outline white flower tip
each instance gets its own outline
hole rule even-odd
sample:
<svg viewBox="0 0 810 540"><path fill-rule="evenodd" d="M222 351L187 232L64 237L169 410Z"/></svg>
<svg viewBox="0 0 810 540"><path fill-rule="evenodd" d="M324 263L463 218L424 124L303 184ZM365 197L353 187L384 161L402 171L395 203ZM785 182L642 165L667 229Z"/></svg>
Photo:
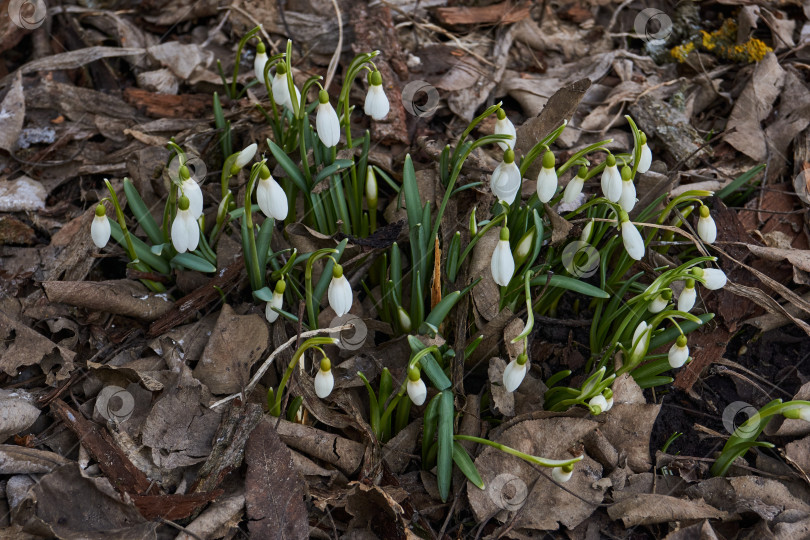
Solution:
<svg viewBox="0 0 810 540"><path fill-rule="evenodd" d="M527 372L528 362L521 364L516 360L512 360L505 369L503 375L503 383L506 390L510 393L516 391L524 379Z"/></svg>
<svg viewBox="0 0 810 540"><path fill-rule="evenodd" d="M558 483L564 483L568 481L572 478L573 472L573 467L569 471L565 471L563 467L554 467L552 471L552 478Z"/></svg>
<svg viewBox="0 0 810 540"><path fill-rule="evenodd" d="M320 368L315 377L314 384L316 395L321 399L328 397L332 392L334 385L334 378L331 369L325 371Z"/></svg>
<svg viewBox="0 0 810 540"><path fill-rule="evenodd" d="M414 405L419 406L423 405L425 403L427 395L427 389L424 382L421 378L416 381L409 380L407 384L407 393Z"/></svg>
<svg viewBox="0 0 810 540"><path fill-rule="evenodd" d="M606 398L601 394L593 397L589 402L589 406L594 414L598 415L604 412L608 409L608 404ZM596 410L596 412L593 411Z"/></svg>
<svg viewBox="0 0 810 540"><path fill-rule="evenodd" d="M100 216L96 215L91 225L91 237L94 243L99 249L104 248L107 244L111 234L111 228L108 217L105 215Z"/></svg>

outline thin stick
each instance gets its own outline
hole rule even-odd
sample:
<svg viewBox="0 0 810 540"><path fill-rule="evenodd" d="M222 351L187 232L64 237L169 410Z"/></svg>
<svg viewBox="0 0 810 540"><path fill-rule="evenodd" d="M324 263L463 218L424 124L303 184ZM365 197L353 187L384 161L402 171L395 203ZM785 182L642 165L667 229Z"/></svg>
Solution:
<svg viewBox="0 0 810 540"><path fill-rule="evenodd" d="M296 335L280 346L270 354L242 392L233 394L214 403L209 408L213 409L236 398L247 394L252 391L269 368L276 356L296 342L299 336ZM353 325L348 324L342 326L311 330L300 334L301 338L307 338L322 334L339 332L353 328Z"/></svg>

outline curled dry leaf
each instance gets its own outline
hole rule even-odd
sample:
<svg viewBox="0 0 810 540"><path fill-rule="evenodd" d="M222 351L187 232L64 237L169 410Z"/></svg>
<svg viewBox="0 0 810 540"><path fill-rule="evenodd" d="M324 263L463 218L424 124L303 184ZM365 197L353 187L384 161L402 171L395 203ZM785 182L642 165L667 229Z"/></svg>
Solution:
<svg viewBox="0 0 810 540"><path fill-rule="evenodd" d="M710 519L731 519L731 514L720 510L700 500L691 500L658 494L639 494L624 499L608 507L608 513L612 520L621 520L626 527L687 520Z"/></svg>
<svg viewBox="0 0 810 540"><path fill-rule="evenodd" d="M36 421L40 414L40 410L31 403L32 399L28 399L29 397L25 391L16 391L0 390L0 442L3 442L11 436L25 430L29 427Z"/></svg>
<svg viewBox="0 0 810 540"><path fill-rule="evenodd" d="M34 365L39 365L46 376L46 383L54 386L57 382L67 379L74 368L73 360L75 353L56 344L24 324L9 317L0 310L0 369L10 376L16 376L20 367Z"/></svg>
<svg viewBox="0 0 810 540"><path fill-rule="evenodd" d="M71 281L53 281L42 283L49 300L56 303L63 303L95 311L101 311L135 318L146 321L154 321L172 309L173 305L165 293L158 294L150 293L141 283L130 280L114 280L99 282Z"/></svg>
<svg viewBox="0 0 810 540"><path fill-rule="evenodd" d="M57 468L71 462L57 453L14 445L0 445L0 474L4 475L21 474L41 474L51 472Z"/></svg>
<svg viewBox="0 0 810 540"><path fill-rule="evenodd" d="M512 512L519 511L514 522L515 529L546 530L557 530L560 523L569 528L575 527L593 513L603 498L603 489L594 489L593 484L602 477L602 467L588 455L576 465L573 476L563 490L551 481L551 470L532 466L520 459L487 446L475 461L486 487L482 490L468 482L467 491L470 504L478 521L494 516L504 523ZM529 454L554 459L568 459L574 456L570 450L581 448L582 440L599 425L591 419L566 417L523 421L507 429L493 440Z"/></svg>

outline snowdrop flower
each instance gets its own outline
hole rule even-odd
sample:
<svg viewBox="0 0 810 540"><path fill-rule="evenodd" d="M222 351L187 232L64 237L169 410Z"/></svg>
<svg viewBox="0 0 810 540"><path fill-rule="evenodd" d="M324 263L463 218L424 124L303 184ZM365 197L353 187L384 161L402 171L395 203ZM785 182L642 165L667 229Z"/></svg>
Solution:
<svg viewBox="0 0 810 540"><path fill-rule="evenodd" d="M278 318L280 314L274 309L281 309L283 302L283 297L286 287L284 280L280 279L275 286L272 298L266 305L265 315L268 322L271 323L275 322Z"/></svg>
<svg viewBox="0 0 810 540"><path fill-rule="evenodd" d="M364 106L364 111L366 115L370 116L375 120L383 120L387 115L390 108L387 97L382 87L382 78L380 72L376 70L368 74L369 87Z"/></svg>
<svg viewBox="0 0 810 540"><path fill-rule="evenodd" d="M718 269L710 268L703 269L695 267L692 271L696 278L703 278L703 283L706 288L710 290L717 290L723 288L727 282L727 277L723 271Z"/></svg>
<svg viewBox="0 0 810 540"><path fill-rule="evenodd" d="M257 143L252 143L239 152L237 156L231 169L231 174L234 175L238 173L238 171L245 167L252 160L256 153L257 149Z"/></svg>
<svg viewBox="0 0 810 540"><path fill-rule="evenodd" d="M507 286L513 275L515 270L515 265L509 242L509 228L503 227L500 232L500 239L493 252L491 263L491 270L494 281L501 286Z"/></svg>
<svg viewBox="0 0 810 540"><path fill-rule="evenodd" d="M515 266L518 267L523 264L528 257L534 245L536 236L536 232L535 228L530 228L519 241L514 251L514 256Z"/></svg>
<svg viewBox="0 0 810 540"><path fill-rule="evenodd" d="M195 220L202 215L203 207L203 194L198 184L195 179L191 178L189 170L186 165L182 165L179 169L179 173L181 180L180 188L183 195L187 197L189 201L189 208L192 216Z"/></svg>
<svg viewBox="0 0 810 540"><path fill-rule="evenodd" d="M421 377L420 371L418 367L414 366L408 369L407 393L414 405L419 406L423 405L426 400L427 394L427 389L425 384Z"/></svg>
<svg viewBox="0 0 810 540"><path fill-rule="evenodd" d="M697 296L695 288L695 283L694 279L687 279L685 282L685 286L678 298L678 305L677 307L679 311L688 312L694 307Z"/></svg>
<svg viewBox="0 0 810 540"><path fill-rule="evenodd" d="M585 166L581 166L577 174L566 186L562 199L562 203L573 203L577 200L583 189L585 178L587 175L588 170Z"/></svg>
<svg viewBox="0 0 810 540"><path fill-rule="evenodd" d="M621 181L622 191L618 202L622 209L623 209L627 212L631 212L636 203L636 190L631 177L632 172L629 166L625 165L621 171L622 183Z"/></svg>
<svg viewBox="0 0 810 540"><path fill-rule="evenodd" d="M108 217L106 215L106 207L101 203L96 206L95 215L91 227L91 237L95 245L99 248L105 247L109 240L111 233L111 228Z"/></svg>
<svg viewBox="0 0 810 540"><path fill-rule="evenodd" d="M268 60L268 57L266 53L266 48L263 42L259 41L259 42L256 48L256 55L254 61L254 73L257 79L261 84L265 85L264 70Z"/></svg>
<svg viewBox="0 0 810 540"><path fill-rule="evenodd" d="M292 101L286 75L286 64L283 62L279 62L276 68L276 72L272 84L273 100L277 103L287 108L292 111L293 109ZM300 92L297 87L293 85L295 92L295 99L297 103L300 103Z"/></svg>
<svg viewBox="0 0 810 540"><path fill-rule="evenodd" d="M288 207L287 196L283 189L275 180L270 173L266 165L262 165L259 175L260 179L256 188L257 202L261 210L268 218L272 218L279 221L286 219L288 212Z"/></svg>
<svg viewBox="0 0 810 540"><path fill-rule="evenodd" d="M668 361L672 369L674 369L682 367L688 359L689 355L689 350L687 344L687 339L685 335L681 334L669 350L668 355Z"/></svg>
<svg viewBox="0 0 810 540"><path fill-rule="evenodd" d="M554 467L552 470L552 479L558 483L564 483L570 480L572 476L573 472L573 468L572 464L567 466L559 467Z"/></svg>
<svg viewBox="0 0 810 540"><path fill-rule="evenodd" d="M505 369L503 375L503 383L506 390L511 393L515 391L520 385L524 379L528 369L528 358L525 353L521 353L518 357L510 362Z"/></svg>
<svg viewBox="0 0 810 540"><path fill-rule="evenodd" d="M171 239L174 247L178 253L182 253L195 250L199 242L199 226L190 209L190 202L187 196L183 195L178 202L178 211L171 227Z"/></svg>
<svg viewBox="0 0 810 540"><path fill-rule="evenodd" d="M601 188L604 196L611 202L618 202L622 194L622 178L617 166L615 157L609 153L606 159L606 166L601 177Z"/></svg>
<svg viewBox="0 0 810 540"><path fill-rule="evenodd" d="M558 186L558 181L557 174L555 170L555 159L554 154L550 151L546 151L542 160L542 167L537 179L537 194L540 202L546 203L553 197L557 190Z"/></svg>
<svg viewBox="0 0 810 540"><path fill-rule="evenodd" d="M697 225L697 231L699 236L705 243L710 244L715 242L717 235L717 228L715 222L711 216L709 208L704 205L700 205L700 216Z"/></svg>
<svg viewBox="0 0 810 540"><path fill-rule="evenodd" d="M331 362L325 355L321 360L318 373L315 375L314 382L314 386L316 394L320 399L323 399L330 395L334 386L334 377L331 371Z"/></svg>
<svg viewBox="0 0 810 540"><path fill-rule="evenodd" d="M648 306L648 310L652 313L658 313L664 310L667 306L672 297L672 293L671 290L664 290L656 296L653 300Z"/></svg>
<svg viewBox="0 0 810 540"><path fill-rule="evenodd" d="M600 395L595 396L589 400L588 405L591 410L592 414L598 415L607 410L608 404L606 398L602 394L598 394Z"/></svg>
<svg viewBox="0 0 810 540"><path fill-rule="evenodd" d="M350 284L344 275L342 265L335 263L333 267L333 276L328 288L328 300L329 304L335 312L337 316L342 316L349 312L353 301L353 293Z"/></svg>
<svg viewBox="0 0 810 540"><path fill-rule="evenodd" d="M649 169L651 165L652 159L652 154L650 149L647 144L647 138L645 133L641 132L641 141L642 143L639 161L637 169L637 172L642 173L646 173Z"/></svg>
<svg viewBox="0 0 810 540"><path fill-rule="evenodd" d="M652 330L652 326L648 325L645 321L641 321L638 325L634 332L631 344L632 349L628 363L634 365L641 361L646 355L650 342Z"/></svg>
<svg viewBox="0 0 810 540"><path fill-rule="evenodd" d="M498 109L496 113L497 117L494 130L494 134L499 135L510 135L513 137L506 141L500 141L497 143L501 148L503 150L514 149L516 138L516 130L513 124L507 117L503 109Z"/></svg>
<svg viewBox="0 0 810 540"><path fill-rule="evenodd" d="M641 260L645 252L645 246L641 235L637 228L630 222L626 211L622 210L620 214L622 239L625 248L629 256L636 260Z"/></svg>
<svg viewBox="0 0 810 540"><path fill-rule="evenodd" d="M520 189L522 180L520 171L515 162L515 157L513 149L507 149L504 153L503 161L496 167L491 176L490 184L492 192L499 200L511 205L514 201Z"/></svg>
<svg viewBox="0 0 810 540"><path fill-rule="evenodd" d="M319 90L319 105L317 106L316 121L316 129L318 136L323 144L328 148L336 146L340 140L340 125L338 117L334 109L330 104L328 93L324 90Z"/></svg>
<svg viewBox="0 0 810 540"><path fill-rule="evenodd" d="M792 419L798 419L810 422L810 406L803 404L798 404L788 409L783 411L783 415L787 418Z"/></svg>

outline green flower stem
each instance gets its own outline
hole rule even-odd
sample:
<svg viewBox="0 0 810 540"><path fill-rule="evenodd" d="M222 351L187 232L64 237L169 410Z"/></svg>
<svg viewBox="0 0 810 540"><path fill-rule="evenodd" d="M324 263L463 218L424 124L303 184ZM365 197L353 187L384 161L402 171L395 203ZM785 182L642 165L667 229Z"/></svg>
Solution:
<svg viewBox="0 0 810 540"><path fill-rule="evenodd" d="M659 215L657 222L659 225L664 223L667 218L674 208L683 203L701 202L701 198L712 196L712 192L703 190L690 190L674 198L664 209Z"/></svg>
<svg viewBox="0 0 810 540"><path fill-rule="evenodd" d="M298 364L304 353L307 349L312 348L320 349L319 345L329 345L337 343L336 338L326 337L314 337L306 340L298 349L294 354L285 372L274 397L275 401L270 414L276 417L280 416L281 412L281 402L286 385L292 375L294 369Z"/></svg>
<svg viewBox="0 0 810 540"><path fill-rule="evenodd" d="M641 133L636 124L630 115L624 115L630 125L633 134L634 140L633 161L633 165L631 173L631 178L635 178L637 171L641 155Z"/></svg>
<svg viewBox="0 0 810 540"><path fill-rule="evenodd" d="M506 213L502 213L495 217L482 227L477 234L472 237L469 243L462 252L458 259L456 266L456 269L460 268L463 262L478 242L486 233L489 230L506 219L507 215ZM456 274L450 277L451 281L455 280Z"/></svg>
<svg viewBox="0 0 810 540"><path fill-rule="evenodd" d="M307 259L305 273L306 306L311 329L317 328L317 317L315 310L313 294L312 277L313 266L314 262L324 257L329 256L334 253L338 253L338 249L325 248L316 251Z"/></svg>
<svg viewBox="0 0 810 540"><path fill-rule="evenodd" d="M531 148L524 158L521 161L520 171L523 178L531 165L540 155L545 153L548 148L560 135L564 130L567 125L567 121L563 121L563 124L550 133Z"/></svg>
<svg viewBox="0 0 810 540"><path fill-rule="evenodd" d="M530 282L532 277L530 271L524 272L524 287L526 299L527 317L527 321L523 331L516 337L512 341L513 344L518 342L523 339L527 338L533 329L534 321L534 311L532 308L532 301L530 289Z"/></svg>
<svg viewBox="0 0 810 540"><path fill-rule="evenodd" d="M251 198L261 167L265 164L266 159L261 162L253 165L247 187L245 192L244 207L244 214L243 218L246 224L248 245L246 250L247 252L247 258L246 265L249 265L250 269L251 286L254 291L261 289L263 286L263 273L260 269L255 237L253 229L252 210Z"/></svg>
<svg viewBox="0 0 810 540"><path fill-rule="evenodd" d="M467 137L478 124L486 118L501 108L501 102L489 107L480 115L473 120L463 132L455 146L452 155L450 163L453 164L458 164L457 160L459 151L462 147ZM507 138L500 136L495 136L496 138L494 142L500 142L507 141ZM468 151L461 160L462 164L469 153ZM452 188L448 187L447 192L452 191Z"/></svg>
<svg viewBox="0 0 810 540"><path fill-rule="evenodd" d="M491 446L503 452L520 458L530 463L549 468L560 467L574 464L580 461L584 458L584 454L574 458L566 460L553 460L527 454L502 444L478 437L456 434L453 440L463 440Z"/></svg>
<svg viewBox="0 0 810 540"><path fill-rule="evenodd" d="M578 162L579 159L592 152L599 151L608 152L604 145L611 143L614 139L608 139L593 144L577 152L562 165L557 170L557 175L560 176L569 168Z"/></svg>
<svg viewBox="0 0 810 540"><path fill-rule="evenodd" d="M248 40L258 33L261 27L257 26L245 34L239 43L234 67L233 74L229 96L232 100L237 97L236 90L237 78L240 65L241 53Z"/></svg>
<svg viewBox="0 0 810 540"><path fill-rule="evenodd" d="M223 165L221 175L221 196L224 200L230 192L229 185L229 181L232 176L231 169L239 154L239 151L227 157Z"/></svg>

